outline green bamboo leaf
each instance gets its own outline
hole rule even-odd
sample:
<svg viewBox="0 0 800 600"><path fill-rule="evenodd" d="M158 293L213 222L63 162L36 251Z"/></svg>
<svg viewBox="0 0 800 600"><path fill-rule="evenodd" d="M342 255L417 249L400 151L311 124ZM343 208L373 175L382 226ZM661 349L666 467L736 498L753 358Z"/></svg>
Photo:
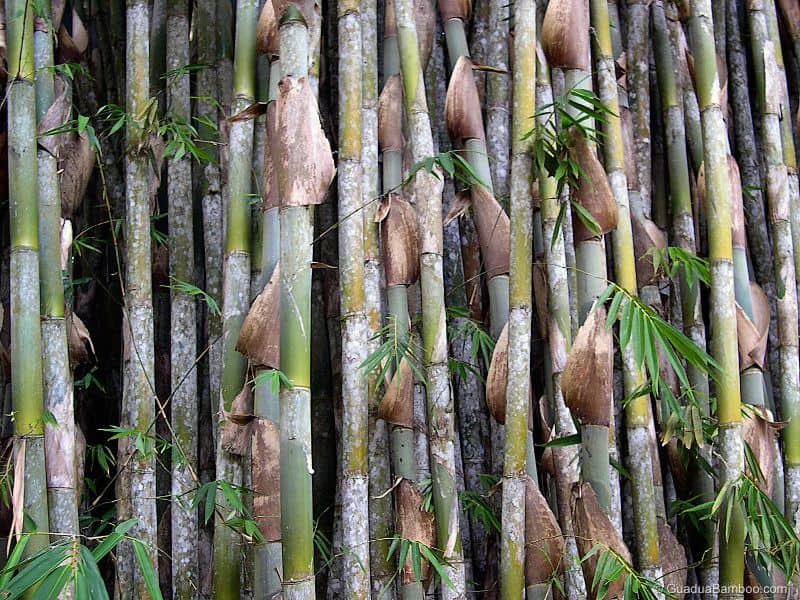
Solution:
<svg viewBox="0 0 800 600"><path fill-rule="evenodd" d="M107 536L92 552L93 559L95 562L99 561L114 548L130 529L136 524L137 520L136 518L131 518L117 525L112 533Z"/></svg>
<svg viewBox="0 0 800 600"><path fill-rule="evenodd" d="M5 590L14 572L18 566L25 548L30 538L30 534L24 533L14 546L7 560L5 565L0 573L0 590Z"/></svg>
<svg viewBox="0 0 800 600"><path fill-rule="evenodd" d="M158 583L158 579L155 572L146 548L143 542L137 539L132 539L134 552L140 571L152 600L163 600Z"/></svg>
<svg viewBox="0 0 800 600"><path fill-rule="evenodd" d="M540 446L544 448L561 447L576 445L580 444L582 440L580 433L578 433L569 435L556 438L545 443Z"/></svg>
<svg viewBox="0 0 800 600"><path fill-rule="evenodd" d="M443 583L453 590L455 590L455 587L440 562L429 548L423 544L420 544L420 549L422 553L427 559L436 571Z"/></svg>

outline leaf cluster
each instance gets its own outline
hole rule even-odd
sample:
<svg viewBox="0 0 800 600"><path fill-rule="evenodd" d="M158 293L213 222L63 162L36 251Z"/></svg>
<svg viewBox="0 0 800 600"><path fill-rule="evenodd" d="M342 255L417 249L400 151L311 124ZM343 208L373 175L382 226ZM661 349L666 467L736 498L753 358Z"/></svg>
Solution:
<svg viewBox="0 0 800 600"><path fill-rule="evenodd" d="M597 562L591 588L596 598L601 599L606 597L610 585L623 576L625 577L622 596L624 600L634 600L638 599L653 600L660 598L672 598L676 596L668 591L663 584L656 580L637 572L627 560L612 548L601 544L596 544L582 559L582 563L597 554Z"/></svg>
<svg viewBox="0 0 800 600"><path fill-rule="evenodd" d="M12 551L5 566L0 573L0 600L16 600L24 595L33 600L54 600L60 597L66 585L74 585L74 597L78 600L103 600L109 597L97 563L126 539L132 546L134 555L151 598L158 600L162 598L157 577L146 546L141 540L128 536L128 531L137 523L136 518L119 523L92 551L76 539L66 538L52 544L43 550L24 560L23 554L32 534L23 534Z"/></svg>

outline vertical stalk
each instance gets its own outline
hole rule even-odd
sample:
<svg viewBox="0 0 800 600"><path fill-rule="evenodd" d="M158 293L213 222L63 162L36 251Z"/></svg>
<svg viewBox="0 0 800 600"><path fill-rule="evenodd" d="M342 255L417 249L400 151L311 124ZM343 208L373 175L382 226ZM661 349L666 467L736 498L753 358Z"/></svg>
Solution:
<svg viewBox="0 0 800 600"><path fill-rule="evenodd" d="M720 484L737 479L743 470L743 443L741 433L741 418L733 277L731 226L727 158L727 137L720 104L721 95L717 71L711 10L711 3L707 0L691 0L692 16L691 46L695 59L697 82L697 96L701 113L706 184L706 215L708 224L709 256L711 267L711 353L722 369L716 382L719 423L719 447L722 470ZM721 530L728 533L720 535L720 586L741 586L743 581L744 536L742 506L731 506L730 520L721 524Z"/></svg>
<svg viewBox="0 0 800 600"><path fill-rule="evenodd" d="M432 483L438 543L448 563L445 568L454 587L442 586L442 596L444 600L464 598L466 586L459 531L460 510L455 487L455 467L453 407L448 371L442 252L443 248L441 204L442 186L440 179L426 172L418 171L413 182L417 203L418 227L420 238L420 264L422 300L423 358L425 362ZM414 161L420 161L434 154L431 125L425 98L425 89L419 54L413 3L409 0L397 0L394 4L396 13L401 70L403 74L404 98Z"/></svg>
<svg viewBox="0 0 800 600"><path fill-rule="evenodd" d="M11 390L14 415L15 460L24 462L23 508L26 518L25 530L31 532L49 532L48 503L45 468L43 416L42 347L39 313L40 304L38 211L37 196L36 115L34 79L34 3L27 0L11 0L6 7L8 34L8 150L10 258L9 277L12 282L10 295L11 311ZM48 535L34 535L25 547L25 555L30 557L48 546Z"/></svg>
<svg viewBox="0 0 800 600"><path fill-rule="evenodd" d="M361 139L362 77L361 70L362 52L360 0L349 0L338 4L339 78L339 156L338 169L339 251L339 272L342 326L342 476L341 480L343 545L346 549L343 559L344 592L347 598L361 599L370 598L369 552L368 467L367 463L368 435L368 409L367 382L359 367L366 358L368 325L365 307L364 240L363 213L359 210L362 202Z"/></svg>
<svg viewBox="0 0 800 600"><path fill-rule="evenodd" d="M123 415L130 420L122 426L129 426L141 435L147 434L155 419L153 306L152 301L150 219L150 165L147 147L146 113L151 101L149 95L149 4L143 0L134 0L127 3L126 84L126 110L130 119L127 131L126 191L126 234L125 295L126 321L123 384ZM131 533L146 545L152 564L156 566L157 517L156 512L155 450L152 437L144 438L144 452L132 449L133 456L130 462L130 492L132 516L138 520ZM149 598L147 587L138 567L134 567L132 592L136 597Z"/></svg>
<svg viewBox="0 0 800 600"><path fill-rule="evenodd" d="M196 305L193 295L171 289L171 330L170 355L171 389L171 414L173 437L171 522L173 593L175 600L194 599L199 579L196 545L198 533L197 509L192 506L189 493L195 486L194 476L197 470L198 404L197 374L194 365L197 353L196 332ZM192 283L195 277L191 156L187 154L178 160L171 159L168 166L169 240L170 274L176 280ZM166 67L168 72L190 64L188 3L184 0L168 0L166 23ZM170 79L167 83L168 110L175 119L187 123L191 120L189 73Z"/></svg>
<svg viewBox="0 0 800 600"><path fill-rule="evenodd" d="M762 144L766 165L766 188L775 263L775 275L778 288L777 306L780 388L783 418L789 422L782 432L785 466L785 510L793 525L797 528L797 513L800 508L800 425L800 383L798 373L798 308L793 263L796 250L792 244L789 190L787 184L787 171L780 144L781 99L779 77L773 42L769 41L764 44L763 60L765 67L765 100L762 118Z"/></svg>
<svg viewBox="0 0 800 600"><path fill-rule="evenodd" d="M650 36L650 2L646 0L634 0L628 3L627 12L628 21L627 60L627 77L633 123L634 156L630 158L635 164L640 186L642 213L649 218L651 211L651 180L650 101L649 78Z"/></svg>
<svg viewBox="0 0 800 600"><path fill-rule="evenodd" d="M75 427L72 374L70 370L67 341L61 259L61 210L57 158L44 149L38 148L39 263L41 300L41 326L44 378L44 406L53 416L58 426L44 425L50 531L55 533L75 535L79 532L75 473ZM53 55L52 36L45 25L34 30L34 45L36 116L40 121L54 100ZM51 14L51 1L41 3L41 14L36 17L37 25L46 23Z"/></svg>
<svg viewBox="0 0 800 600"><path fill-rule="evenodd" d="M383 315L380 243L375 218L377 204L375 200L380 194L380 174L378 156L378 5L377 0L361 0L362 73L361 140L362 194L361 198L364 242L364 268L365 304L368 332L367 354L374 352L380 343L376 336L381 327ZM369 475L370 557L373 594L379 594L391 584L394 568L387 555L393 530L392 501L391 494L382 495L391 485L389 425L370 413L369 420ZM368 377L367 399L373 398L379 383L374 373Z"/></svg>
<svg viewBox="0 0 800 600"><path fill-rule="evenodd" d="M282 557L279 516L270 512L264 515L256 511L255 516L265 522L261 529L266 541L254 547L254 597L259 598L273 596L281 591ZM273 277L280 257L280 238L278 206L270 206L263 213L262 270L260 279L256 284L259 293ZM259 425L270 438L280 430L280 414L279 395L269 380L255 385L253 414L265 425ZM276 133L274 114L280 71L280 62L276 58L270 63L267 99L268 107L265 119L265 143L267 153ZM253 471L253 487L271 497L280 496L280 490L264 488L275 485L276 480L280 486L279 457L262 457L270 473L259 472L259 476L265 476L264 481L256 480L255 459L251 466ZM251 444L253 455L264 450L256 445L261 439L256 433ZM279 513L279 504L270 498L264 502L268 510L274 509ZM279 365L269 365L263 368L256 368L256 378L274 368ZM277 183L273 169L270 185L276 190ZM272 469L279 470L275 474Z"/></svg>
<svg viewBox="0 0 800 600"><path fill-rule="evenodd" d="M591 0L592 22L596 32L598 71L598 83L601 101L610 111L604 128L605 136L603 146L606 167L610 184L616 200L618 213L617 226L612 235L616 282L631 294L637 294L637 286L628 187L625 175L624 146L613 60L607 1ZM639 566L642 572L653 578L661 577L656 514L657 499L655 495L649 430L652 426L649 395L639 396L629 401L625 408L627 436L632 485L634 516L634 533ZM642 371L635 363L632 347L621 348L625 392L629 397L644 381ZM645 93L649 85L649 76L645 61ZM649 161L645 166L649 183ZM646 11L644 28L649 23ZM647 127L649 132L649 108Z"/></svg>
<svg viewBox="0 0 800 600"><path fill-rule="evenodd" d="M507 199L509 192L509 156L510 146L513 142L509 135L509 116L511 109L511 78L507 72L509 68L509 38L510 10L506 0L491 0L487 57L487 63L503 71L502 73L486 73L486 149L489 160L490 173L495 195L500 199Z"/></svg>
<svg viewBox="0 0 800 600"><path fill-rule="evenodd" d="M283 552L283 592L286 599L311 599L315 597L311 463L310 365L311 338L310 334L311 268L314 206L281 206L280 211L281 261L280 303L281 308L280 367L293 386L280 389L281 425L281 521ZM308 76L309 60L309 29L302 15L291 3L280 19L280 60L282 78Z"/></svg>
<svg viewBox="0 0 800 600"><path fill-rule="evenodd" d="M533 235L531 186L529 180L533 165L531 154L531 138L524 138L534 125L535 101L536 8L534 0L517 0L514 6L514 46L513 97L511 137L510 228L511 237L510 256L509 293L510 307L508 323L508 339L515 340L513 351L508 353L508 380L506 394L506 418L503 481L500 571L500 597L509 600L524 596L525 531L525 498L529 400L531 392L530 369L532 302L532 287Z"/></svg>
<svg viewBox="0 0 800 600"><path fill-rule="evenodd" d="M251 172L254 126L253 120L231 122L228 143L228 181L223 272L223 309L222 346L223 362L220 395L220 415L217 444L217 479L236 485L242 485L242 458L223 448L221 430L234 399L244 385L247 361L235 348L241 326L249 307L250 289L250 256L249 252ZM253 103L255 95L255 40L258 0L241 0L237 4L233 84L232 112L236 113ZM239 598L242 548L241 536L223 521L232 509L227 502L220 502L224 506L216 512L214 540L214 584L215 598Z"/></svg>
<svg viewBox="0 0 800 600"><path fill-rule="evenodd" d="M653 25L658 83L662 106L669 177L670 195L672 203L672 237L676 245L692 253L697 253L692 205L689 168L682 105L678 91L664 8L662 0L657 0L653 5ZM680 299L684 333L699 347L705 349L706 333L700 298L699 281L690 286L683 274L680 279ZM688 364L688 377L697 397L704 415L710 416L708 376L700 369ZM693 490L705 501L714 501L713 479L695 464L694 468L698 475ZM713 547L714 530L704 523L703 534L704 547L695 556L703 557L705 551ZM703 456L707 461L711 461L710 449L703 449ZM702 569L707 572L711 567L707 560L703 562Z"/></svg>
<svg viewBox="0 0 800 600"><path fill-rule="evenodd" d="M544 168L539 168L538 175L548 292L547 303L549 316L547 325L553 396L552 405L556 434L560 437L576 434L575 425L571 414L564 401L560 383L572 339L572 331L569 288L569 276L563 231L555 237L555 243L551 243L560 212L561 200L556 193L557 187L555 179L549 176ZM566 587L569 600L586 596L586 588L581 571L573 525L570 499L573 484L578 481L577 462L577 450L573 447L553 448L556 476L557 512L562 533L565 537L567 560ZM547 64L539 59L544 54L537 51L536 83L537 105L544 106L552 103L553 97ZM542 113L537 119L537 127L546 127L547 117Z"/></svg>

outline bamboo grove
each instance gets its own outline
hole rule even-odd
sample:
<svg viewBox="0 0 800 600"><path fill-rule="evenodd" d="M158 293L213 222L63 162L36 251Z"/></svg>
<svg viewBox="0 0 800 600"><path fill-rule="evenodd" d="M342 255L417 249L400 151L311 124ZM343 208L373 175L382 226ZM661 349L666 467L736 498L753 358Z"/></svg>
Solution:
<svg viewBox="0 0 800 600"><path fill-rule="evenodd" d="M0 0L0 56L6 93L0 108L0 249L0 599L377 599L794 598L800 594L800 185L796 149L800 133L800 3L787 0Z"/></svg>

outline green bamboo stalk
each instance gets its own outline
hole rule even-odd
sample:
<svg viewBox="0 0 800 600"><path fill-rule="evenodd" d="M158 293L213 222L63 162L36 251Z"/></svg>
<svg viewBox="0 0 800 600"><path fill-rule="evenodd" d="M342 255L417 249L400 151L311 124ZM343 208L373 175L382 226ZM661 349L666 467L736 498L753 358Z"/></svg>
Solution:
<svg viewBox="0 0 800 600"><path fill-rule="evenodd" d="M203 149L210 155L210 160L197 169L196 193L202 212L202 226L205 277L204 289L213 299L221 298L222 275L222 237L223 227L218 154L216 143L203 143ZM194 24L195 55L199 64L215 65L217 60L217 34L215 30L216 0L197 0L193 13ZM208 310L206 314L206 330L208 350L206 362L208 375L208 394L212 415L217 413L218 407L222 360L222 321L220 315ZM195 100L194 113L199 119L197 126L200 139L211 142L217 138L216 124L218 120L217 107L210 99L211 94L205 97L198 93L199 98ZM198 90L217 90L217 69L209 67L196 72L196 85ZM212 430L216 439L217 420L212 418Z"/></svg>
<svg viewBox="0 0 800 600"><path fill-rule="evenodd" d="M509 304L508 299L509 290L508 273L491 273L487 283L490 299L490 333L496 341L508 319ZM490 166L486 140L482 137L464 140L464 151L465 157L478 176L490 193L494 196L494 187L492 181L492 170ZM461 56L469 57L469 51L467 46L463 20L459 18L452 18L447 21L445 31L448 38L447 44L450 63L453 68Z"/></svg>
<svg viewBox="0 0 800 600"><path fill-rule="evenodd" d="M599 97L610 112L603 130L605 134L603 146L606 169L617 204L618 217L617 226L612 235L615 263L615 275L618 284L632 294L637 294L637 286L628 189L630 182L626 181L623 137L612 50L607 1L593 0L591 5L597 52ZM655 579L661 576L656 515L657 500L653 484L654 466L651 451L649 430L652 426L649 395L632 398L625 407L634 514L634 531L639 569ZM630 396L644 381L643 373L635 363L632 347L622 348L624 386L626 395ZM646 169L649 183L649 163L645 169L637 169L640 175ZM641 147L640 154L649 153L649 148ZM642 109L650 111L646 104Z"/></svg>
<svg viewBox="0 0 800 600"><path fill-rule="evenodd" d="M390 438L392 475L395 479L402 478L417 483L418 479L415 456L415 442L413 429L406 424L391 424ZM403 285L388 285L387 290L387 321L395 324L398 343L404 344L408 342L410 323L408 302L409 286ZM384 30L384 74L387 79L399 72L399 52L392 4L391 0L386 3L387 24ZM382 190L384 194L396 193L402 182L402 150L393 148L382 148ZM400 592L403 600L420 600L426 596L422 582L408 581L401 577ZM393 127L403 127L398 123L389 123ZM402 569L403 565L398 564L398 569ZM385 143L382 138L378 143ZM398 366L392 365L393 370Z"/></svg>
<svg viewBox="0 0 800 600"><path fill-rule="evenodd" d="M778 26L776 7L774 0L768 0L763 4L766 14L769 37L774 46L776 77L777 81L774 90L782 100L780 127L782 141L784 162L787 169L789 196L791 211L789 215L791 226L793 245L796 248L800 247L800 180L798 180L798 171L794 132L796 120L790 110L790 102L780 34ZM795 273L795 279L798 284L797 294L800 294L800 256L796 252L794 257Z"/></svg>
<svg viewBox="0 0 800 600"><path fill-rule="evenodd" d="M280 592L281 588L282 560L282 540L266 537L274 531L271 527L265 534L265 543L254 545L254 557L253 592L255 597L270 597ZM262 218L263 236L262 241L261 276L256 285L260 291L272 277L280 257L280 238L278 206L271 207L264 211ZM275 392L267 373L273 369L259 367L256 371L256 384L254 390L254 415L258 418L270 421L273 428L280 430L280 415L279 394ZM268 105L276 102L280 67L279 59L271 60L267 99ZM272 136L276 135L274 127L265 132L265 143L270 143ZM271 185L277 187L273 174ZM253 481L254 487L261 487L258 482ZM269 128L270 122L265 119L265 125ZM260 375L263 383L257 383Z"/></svg>
<svg viewBox="0 0 800 600"><path fill-rule="evenodd" d="M503 0L491 0L488 42L487 63L505 72L486 74L486 146L492 183L495 195L499 198L506 199L509 193L510 149L509 115L511 110L511 94L512 78L509 74L509 35L510 13L509 4Z"/></svg>
<svg viewBox="0 0 800 600"><path fill-rule="evenodd" d="M149 33L150 55L150 93L152 97L160 97L160 93L164 90L164 81L162 77L166 70L167 61L166 30L167 8L168 0L153 0L150 9L150 28ZM163 106L163 99L158 102Z"/></svg>
<svg viewBox="0 0 800 600"><path fill-rule="evenodd" d="M743 443L741 433L741 403L739 390L738 359L734 302L732 244L725 126L720 106L720 92L713 35L711 4L708 0L692 0L691 46L695 58L698 102L701 110L706 186L706 213L709 241L709 259L711 266L711 353L721 368L716 384L719 422L719 446L721 471L720 484L737 479L743 470ZM730 512L730 520L722 524L728 535L720 535L720 585L741 587L743 580L744 537L742 507L733 505Z"/></svg>
<svg viewBox="0 0 800 600"><path fill-rule="evenodd" d="M649 57L650 53L649 14L649 0L635 0L628 3L627 10L627 79L631 110L633 118L633 138L634 156L629 159L634 161L640 185L640 198L643 214L649 218L651 213L651 189L652 179L650 123ZM609 44L609 55L612 55Z"/></svg>
<svg viewBox="0 0 800 600"><path fill-rule="evenodd" d="M313 515L311 478L310 337L311 268L314 206L287 206L280 209L281 261L281 335L280 342L281 370L292 383L292 388L282 387L280 393L281 419L281 522L283 547L283 592L287 600L315 598L313 558ZM303 77L307 75L309 66L309 29L302 15L291 3L280 19L281 76Z"/></svg>
<svg viewBox="0 0 800 600"><path fill-rule="evenodd" d="M455 487L454 410L450 387L447 357L442 249L441 180L429 173L418 171L413 183L416 194L421 257L420 261L422 301L423 355L426 371L429 435L434 504L438 542L448 563L445 568L454 587L442 586L442 596L445 600L464 597L466 586L459 531L460 510ZM420 161L434 154L431 125L426 105L424 84L419 54L413 3L409 0L398 0L395 4L401 70L403 74L404 99L408 121L413 161Z"/></svg>
<svg viewBox="0 0 800 600"><path fill-rule="evenodd" d="M374 201L381 193L378 149L378 5L374 0L361 0L362 70L362 105L361 109L362 129L362 212L364 248L365 303L368 333L367 355L373 353L379 346L377 335L381 328L384 310L381 287L382 268L378 227L374 220L378 203ZM373 596L391 585L394 572L393 563L388 557L394 526L391 494L383 494L391 486L390 441L390 429L387 423L369 412L369 475L370 559ZM377 372L368 375L368 399L373 398L378 387Z"/></svg>
<svg viewBox="0 0 800 600"><path fill-rule="evenodd" d="M772 258L766 218L764 212L760 159L757 149L749 85L750 78L747 65L747 48L741 31L740 18L741 8L736 0L728 0L726 14L726 33L728 40L728 82L730 110L733 122L736 156L741 172L742 186L749 192L743 196L744 208L747 221L747 240L756 280L769 296L774 296L774 276L772 266Z"/></svg>
<svg viewBox="0 0 800 600"><path fill-rule="evenodd" d="M766 184L775 269L776 282L783 294L778 293L777 304L780 386L783 418L789 422L782 432L785 467L785 509L797 528L797 513L800 506L800 404L800 377L798 373L798 307L792 260L796 251L792 245L789 189L786 183L786 167L779 143L779 132L781 117L780 77L772 41L764 43L765 85L765 101L762 119L762 144L766 165Z"/></svg>
<svg viewBox="0 0 800 600"><path fill-rule="evenodd" d="M194 599L199 579L196 545L198 530L197 512L190 502L188 492L194 488L197 465L198 414L197 407L197 377L194 365L196 358L196 308L194 296L172 289L171 294L171 412L173 439L171 524L172 528L172 558L173 594L176 599ZM178 160L171 159L168 166L169 238L170 274L177 280L190 283L194 281L194 251L191 158L188 154ZM166 10L166 69L172 71L190 63L188 5L184 0L169 0ZM191 115L189 73L169 80L167 84L168 110L174 118L190 123Z"/></svg>
<svg viewBox="0 0 800 600"><path fill-rule="evenodd" d="M656 0L653 5L654 42L659 90L661 97L667 154L670 194L672 205L672 236L676 245L692 253L697 251L692 206L690 180L682 104L678 91L664 8L662 0ZM706 333L700 300L699 282L695 281L691 286L683 274L680 279L680 298L684 332L698 347L705 349ZM708 375L694 365L687 365L687 375L694 390L703 414L710 417ZM713 479L702 469L695 465L697 475L693 489L705 501L714 501ZM705 547L694 555L703 557L706 550L713 548L714 528L707 524L702 531ZM702 573L710 572L711 568L709 561L703 561ZM710 448L701 450L706 461L711 461Z"/></svg>
<svg viewBox="0 0 800 600"><path fill-rule="evenodd" d="M343 544L347 550L343 558L344 592L347 598L370 598L368 476L367 453L369 439L367 382L360 370L360 366L367 356L368 327L365 304L364 273L364 236L363 215L359 210L362 202L361 139L362 79L361 69L362 51L360 0L349 0L338 5L339 75L339 150L338 173L339 247L339 272L342 324L342 476L341 480Z"/></svg>
<svg viewBox="0 0 800 600"><path fill-rule="evenodd" d="M577 432L569 409L565 405L560 382L572 340L572 319L570 305L569 276L563 231L555 237L555 243L551 243L558 219L561 201L557 194L557 183L543 168L538 171L539 190L548 290L547 304L549 316L547 326L553 397L552 409L557 437L569 436ZM586 596L586 587L580 567L580 559L575 541L570 499L572 486L578 480L576 448L571 446L553 448L556 476L557 513L561 530L565 538L567 560L566 589L570 599ZM553 102L548 65L543 60L543 53L537 51L536 78L536 105L545 106ZM547 116L541 112L537 119L537 127L542 128L547 125Z"/></svg>
<svg viewBox="0 0 800 600"><path fill-rule="evenodd" d="M149 187L150 165L146 141L145 114L150 101L148 89L149 55L149 14L147 2L140 0L127 3L126 86L127 94L126 109L130 119L127 130L126 199L126 251L125 278L126 338L125 361L123 376L123 416L130 421L122 424L144 434L149 431L155 418L153 311L151 285L150 195ZM157 521L156 514L155 452L152 437L144 439L144 452L129 449L133 454L130 463L130 492L132 516L138 520L131 533L146 545L151 561L156 566ZM139 569L134 567L130 592L141 598L149 598L145 582Z"/></svg>
<svg viewBox="0 0 800 600"><path fill-rule="evenodd" d="M39 264L40 276L42 348L48 349L42 355L44 373L44 406L53 416L58 426L44 425L50 531L55 533L75 535L79 532L75 472L75 423L73 401L73 384L68 355L61 259L61 210L57 158L42 148L38 148ZM34 45L36 116L40 121L55 99L53 74L50 69L53 65L53 42L46 27L36 27L34 33ZM41 14L36 17L37 24L51 15L51 3L47 1L40 5Z"/></svg>
<svg viewBox="0 0 800 600"><path fill-rule="evenodd" d="M513 351L508 352L508 381L506 393L506 418L503 481L500 571L500 597L509 600L524 596L525 572L525 490L527 478L526 468L529 432L528 425L529 399L531 393L530 370L531 346L533 233L531 188L529 178L533 165L531 154L532 139L524 137L534 126L535 102L535 87L529 84L535 79L536 29L536 9L534 0L517 0L514 6L514 37L513 108L511 118L511 142L510 223L511 227L510 282L509 340L515 340Z"/></svg>
<svg viewBox="0 0 800 600"><path fill-rule="evenodd" d="M232 454L222 447L221 429L235 397L245 383L246 358L234 350L241 326L249 307L250 282L250 256L249 252L251 169L254 129L253 120L242 120L231 123L228 146L228 189L223 271L223 319L222 346L223 362L220 395L220 419L218 429L216 466L218 479L236 485L242 485L243 471L242 457ZM237 113L253 103L255 95L255 38L258 4L257 0L243 0L237 3L232 112ZM214 535L214 598L238 598L240 591L240 573L243 547L241 536L224 521L233 508L223 500L221 509L216 512Z"/></svg>
<svg viewBox="0 0 800 600"><path fill-rule="evenodd" d="M14 415L15 460L24 462L23 504L21 508L29 520L23 526L27 532L49 532L48 503L46 480L43 417L42 343L39 315L40 302L38 208L37 200L36 109L34 78L34 5L28 0L7 1L8 55L9 88L8 93L8 145L10 260L9 274L12 282L10 295L11 345L11 390ZM44 534L32 536L25 548L25 556L31 556L48 547L48 536Z"/></svg>

